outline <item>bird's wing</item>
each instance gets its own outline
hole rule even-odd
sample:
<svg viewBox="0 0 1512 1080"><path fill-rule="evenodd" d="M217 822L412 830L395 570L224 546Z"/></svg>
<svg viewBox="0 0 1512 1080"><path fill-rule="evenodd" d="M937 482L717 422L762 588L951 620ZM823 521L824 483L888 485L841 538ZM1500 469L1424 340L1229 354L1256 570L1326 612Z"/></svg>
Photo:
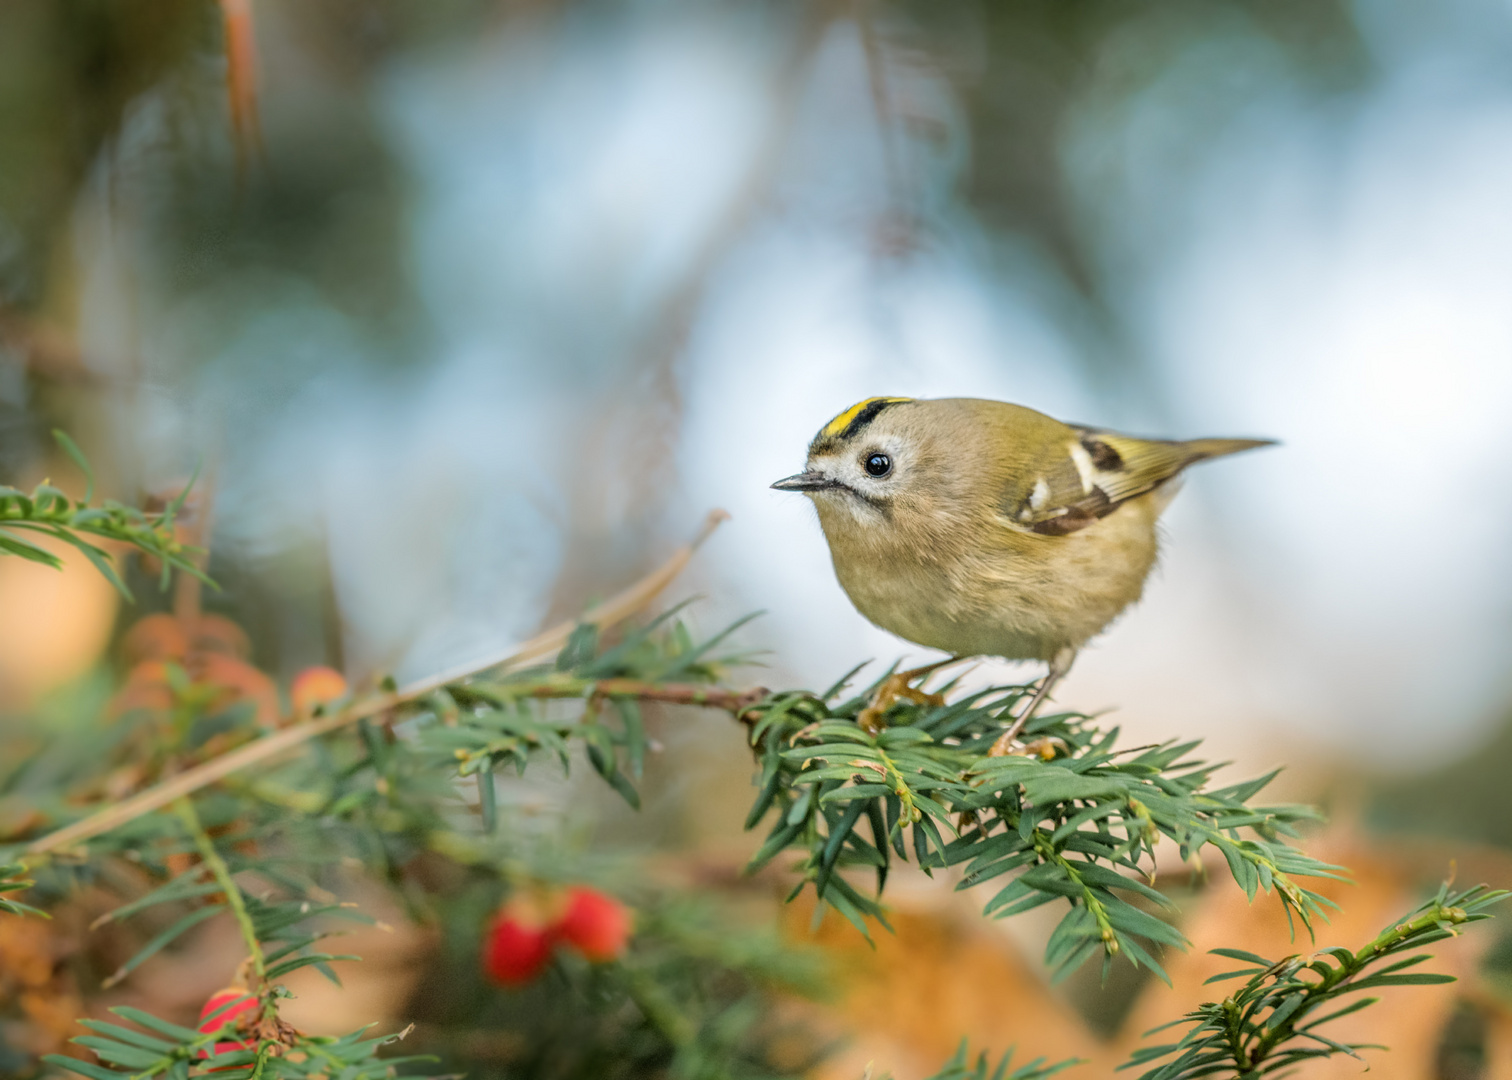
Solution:
<svg viewBox="0 0 1512 1080"><path fill-rule="evenodd" d="M1005 510L1015 525L1046 535L1065 535L1089 526L1127 501L1152 491L1196 461L1269 444L1266 440L1230 439L1201 439L1184 442L1143 439L1079 426L1068 426L1068 438L1059 445L1052 444L1037 468L1014 480L1007 495Z"/></svg>

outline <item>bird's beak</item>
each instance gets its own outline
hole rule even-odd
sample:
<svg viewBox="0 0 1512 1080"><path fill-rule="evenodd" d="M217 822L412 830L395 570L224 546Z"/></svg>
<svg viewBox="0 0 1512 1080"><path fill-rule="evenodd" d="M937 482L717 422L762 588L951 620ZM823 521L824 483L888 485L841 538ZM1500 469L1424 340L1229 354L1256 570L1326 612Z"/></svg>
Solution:
<svg viewBox="0 0 1512 1080"><path fill-rule="evenodd" d="M774 489L784 491L810 492L829 489L840 486L837 481L831 479L819 472L811 470L779 480L769 486Z"/></svg>

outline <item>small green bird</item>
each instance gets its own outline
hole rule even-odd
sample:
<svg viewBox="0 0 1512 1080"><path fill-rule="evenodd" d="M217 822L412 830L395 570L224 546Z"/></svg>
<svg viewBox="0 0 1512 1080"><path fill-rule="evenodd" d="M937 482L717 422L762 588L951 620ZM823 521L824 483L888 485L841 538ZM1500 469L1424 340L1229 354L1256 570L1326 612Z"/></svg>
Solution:
<svg viewBox="0 0 1512 1080"><path fill-rule="evenodd" d="M980 655L1049 662L1048 672L1029 704L992 749L1001 755L1071 665L1078 649L1138 598L1157 557L1157 519L1176 489L1171 481L1194 462L1273 444L1261 439L1150 440L1061 422L1026 407L991 400L873 397L842 412L822 428L808 447L806 471L773 483L773 489L806 493L816 506L839 582L859 611L871 622L917 644L962 657ZM920 697L909 681L937 665L896 676L861 719L871 727L897 696Z"/></svg>

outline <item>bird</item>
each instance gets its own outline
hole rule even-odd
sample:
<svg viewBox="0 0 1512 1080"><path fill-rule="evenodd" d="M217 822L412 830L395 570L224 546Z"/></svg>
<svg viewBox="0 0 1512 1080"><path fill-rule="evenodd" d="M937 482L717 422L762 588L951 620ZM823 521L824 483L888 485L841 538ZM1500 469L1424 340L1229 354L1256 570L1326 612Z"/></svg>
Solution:
<svg viewBox="0 0 1512 1080"><path fill-rule="evenodd" d="M1157 520L1179 486L1175 481L1193 463L1275 444L1274 440L1254 438L1151 439L1059 420L1019 404L972 398L917 399L884 396L864 399L828 421L809 443L804 471L777 481L770 487L807 496L815 506L839 584L864 618L904 639L958 658L988 656L1049 665L1027 706L996 740L989 753L1004 755L1082 649L1140 597L1158 554ZM874 731L887 707L900 697L927 700L911 681L952 661L891 675L857 720Z"/></svg>

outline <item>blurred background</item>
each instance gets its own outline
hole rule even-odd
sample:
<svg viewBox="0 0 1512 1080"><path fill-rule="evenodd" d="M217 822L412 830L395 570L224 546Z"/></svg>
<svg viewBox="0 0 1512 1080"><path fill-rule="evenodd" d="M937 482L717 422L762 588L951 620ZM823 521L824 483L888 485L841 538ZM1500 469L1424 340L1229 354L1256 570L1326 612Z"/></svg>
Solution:
<svg viewBox="0 0 1512 1080"><path fill-rule="evenodd" d="M858 661L926 657L857 616L837 586L810 505L766 486L801 466L806 441L827 418L867 395L993 397L1144 435L1269 435L1284 445L1196 471L1167 515L1163 564L1140 605L1083 654L1058 700L1113 715L1136 742L1191 736L1247 774L1287 765L1277 790L1328 806L1337 825L1316 843L1406 894L1458 862L1507 885L1512 826L1512 348L1512 8L1503 0L986 0L960 3L400 0L10 0L0 8L0 484L78 481L48 431L69 430L122 502L170 489L199 467L213 501L211 608L248 629L259 664L279 676L329 661L355 681L416 677L489 653L616 590L660 561L716 505L733 513L678 587L706 631L761 608L741 642L766 652L750 683L825 686ZM125 614L103 580L0 562L0 703L12 716L41 707L106 664ZM664 727L659 792L643 818L592 822L604 842L739 862L750 764L731 725L692 714ZM1512 1075L1512 1035L1499 1007L1471 994L1421 1019L1423 1051L1402 1077ZM1074 999L1076 1022L1103 1039L1123 1021ZM1014 979L1035 979L1033 928L992 929L1031 960ZM983 664L976 684L1039 674ZM1017 1032L997 1013L981 1018L1005 1046ZM1365 875L1344 903L1372 911ZM948 903L920 884L920 911Z"/></svg>

